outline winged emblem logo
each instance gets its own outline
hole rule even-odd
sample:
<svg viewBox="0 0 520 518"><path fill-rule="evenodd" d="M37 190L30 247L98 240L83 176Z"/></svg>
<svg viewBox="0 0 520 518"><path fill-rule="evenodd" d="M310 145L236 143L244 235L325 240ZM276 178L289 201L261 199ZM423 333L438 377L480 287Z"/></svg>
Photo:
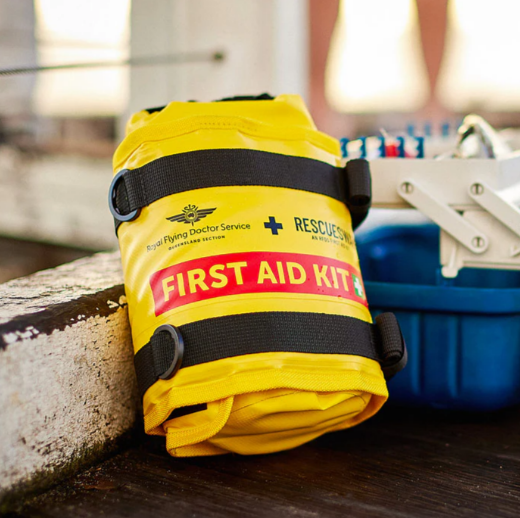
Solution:
<svg viewBox="0 0 520 518"><path fill-rule="evenodd" d="M200 220L213 213L217 208L200 209L196 206L191 204L183 208L182 213L166 218L168 220L172 222L176 222L194 225L194 223Z"/></svg>

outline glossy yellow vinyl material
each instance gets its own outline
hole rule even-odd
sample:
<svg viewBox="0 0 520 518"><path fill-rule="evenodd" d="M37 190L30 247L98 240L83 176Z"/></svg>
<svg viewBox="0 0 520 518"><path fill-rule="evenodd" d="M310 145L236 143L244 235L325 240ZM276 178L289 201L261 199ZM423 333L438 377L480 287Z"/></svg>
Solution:
<svg viewBox="0 0 520 518"><path fill-rule="evenodd" d="M118 231L135 353L148 343L155 330L164 323L179 326L212 318L260 312L301 312L348 316L371 323L361 277L349 211L343 203L320 194L277 187L256 186L206 187L167 196L143 208L137 220L121 224ZM145 392L143 402L146 433L166 436L166 448L174 456L210 455L231 452L246 454L267 453L295 447L324 433L351 427L376 413L389 396L381 369L377 361L353 355L271 352L231 357L182 368L170 380L158 380ZM317 131L300 97L283 94L273 100L208 103L171 103L159 112L139 112L129 120L126 137L114 155L114 172L138 168L163 157L207 149L246 149L313 159L340 166L339 142ZM173 410L206 403L206 409L169 419Z"/></svg>

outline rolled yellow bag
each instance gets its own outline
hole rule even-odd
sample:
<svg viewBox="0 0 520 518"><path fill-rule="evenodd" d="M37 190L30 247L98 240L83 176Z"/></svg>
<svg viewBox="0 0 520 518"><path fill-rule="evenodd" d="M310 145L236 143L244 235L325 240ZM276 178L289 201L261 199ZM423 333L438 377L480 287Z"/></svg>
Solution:
<svg viewBox="0 0 520 518"><path fill-rule="evenodd" d="M380 315L374 325L367 305L352 229L364 219L370 204L370 179L367 162L360 160L341 165L338 141L318 131L299 96L264 96L253 99L239 98L213 103L178 102L134 114L127 125L127 135L114 155L114 177L108 197L120 244L139 385L143 400L146 433L165 436L168 453L177 457L228 453L259 454L293 448L323 434L357 425L377 412L388 397L384 372L389 376L404 366L407 353L394 315Z"/></svg>

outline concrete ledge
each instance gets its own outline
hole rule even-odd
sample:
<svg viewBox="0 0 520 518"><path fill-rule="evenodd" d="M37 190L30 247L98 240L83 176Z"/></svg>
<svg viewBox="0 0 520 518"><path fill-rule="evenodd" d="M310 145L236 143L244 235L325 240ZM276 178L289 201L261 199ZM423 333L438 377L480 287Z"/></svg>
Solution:
<svg viewBox="0 0 520 518"><path fill-rule="evenodd" d="M138 400L133 362L133 354L121 273L119 253L97 255L0 285L0 509L7 508L17 495L46 488L76 470L88 466L134 427Z"/></svg>

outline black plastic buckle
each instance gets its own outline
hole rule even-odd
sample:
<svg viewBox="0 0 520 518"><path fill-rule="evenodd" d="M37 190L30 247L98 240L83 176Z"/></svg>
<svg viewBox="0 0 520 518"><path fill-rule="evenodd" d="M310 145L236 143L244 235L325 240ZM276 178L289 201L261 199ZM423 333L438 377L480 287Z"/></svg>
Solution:
<svg viewBox="0 0 520 518"><path fill-rule="evenodd" d="M122 214L118 211L117 204L117 186L123 176L129 169L123 169L117 173L114 177L110 186L109 193L108 201L109 207L111 213L115 219L121 222L126 222L131 221L137 218L140 213L140 209L136 209L127 214Z"/></svg>
<svg viewBox="0 0 520 518"><path fill-rule="evenodd" d="M162 332L168 332L172 338L174 343L175 353L169 368L157 377L163 380L171 379L181 367L184 351L184 342L180 331L176 327L166 324L157 328L154 333L154 336Z"/></svg>

